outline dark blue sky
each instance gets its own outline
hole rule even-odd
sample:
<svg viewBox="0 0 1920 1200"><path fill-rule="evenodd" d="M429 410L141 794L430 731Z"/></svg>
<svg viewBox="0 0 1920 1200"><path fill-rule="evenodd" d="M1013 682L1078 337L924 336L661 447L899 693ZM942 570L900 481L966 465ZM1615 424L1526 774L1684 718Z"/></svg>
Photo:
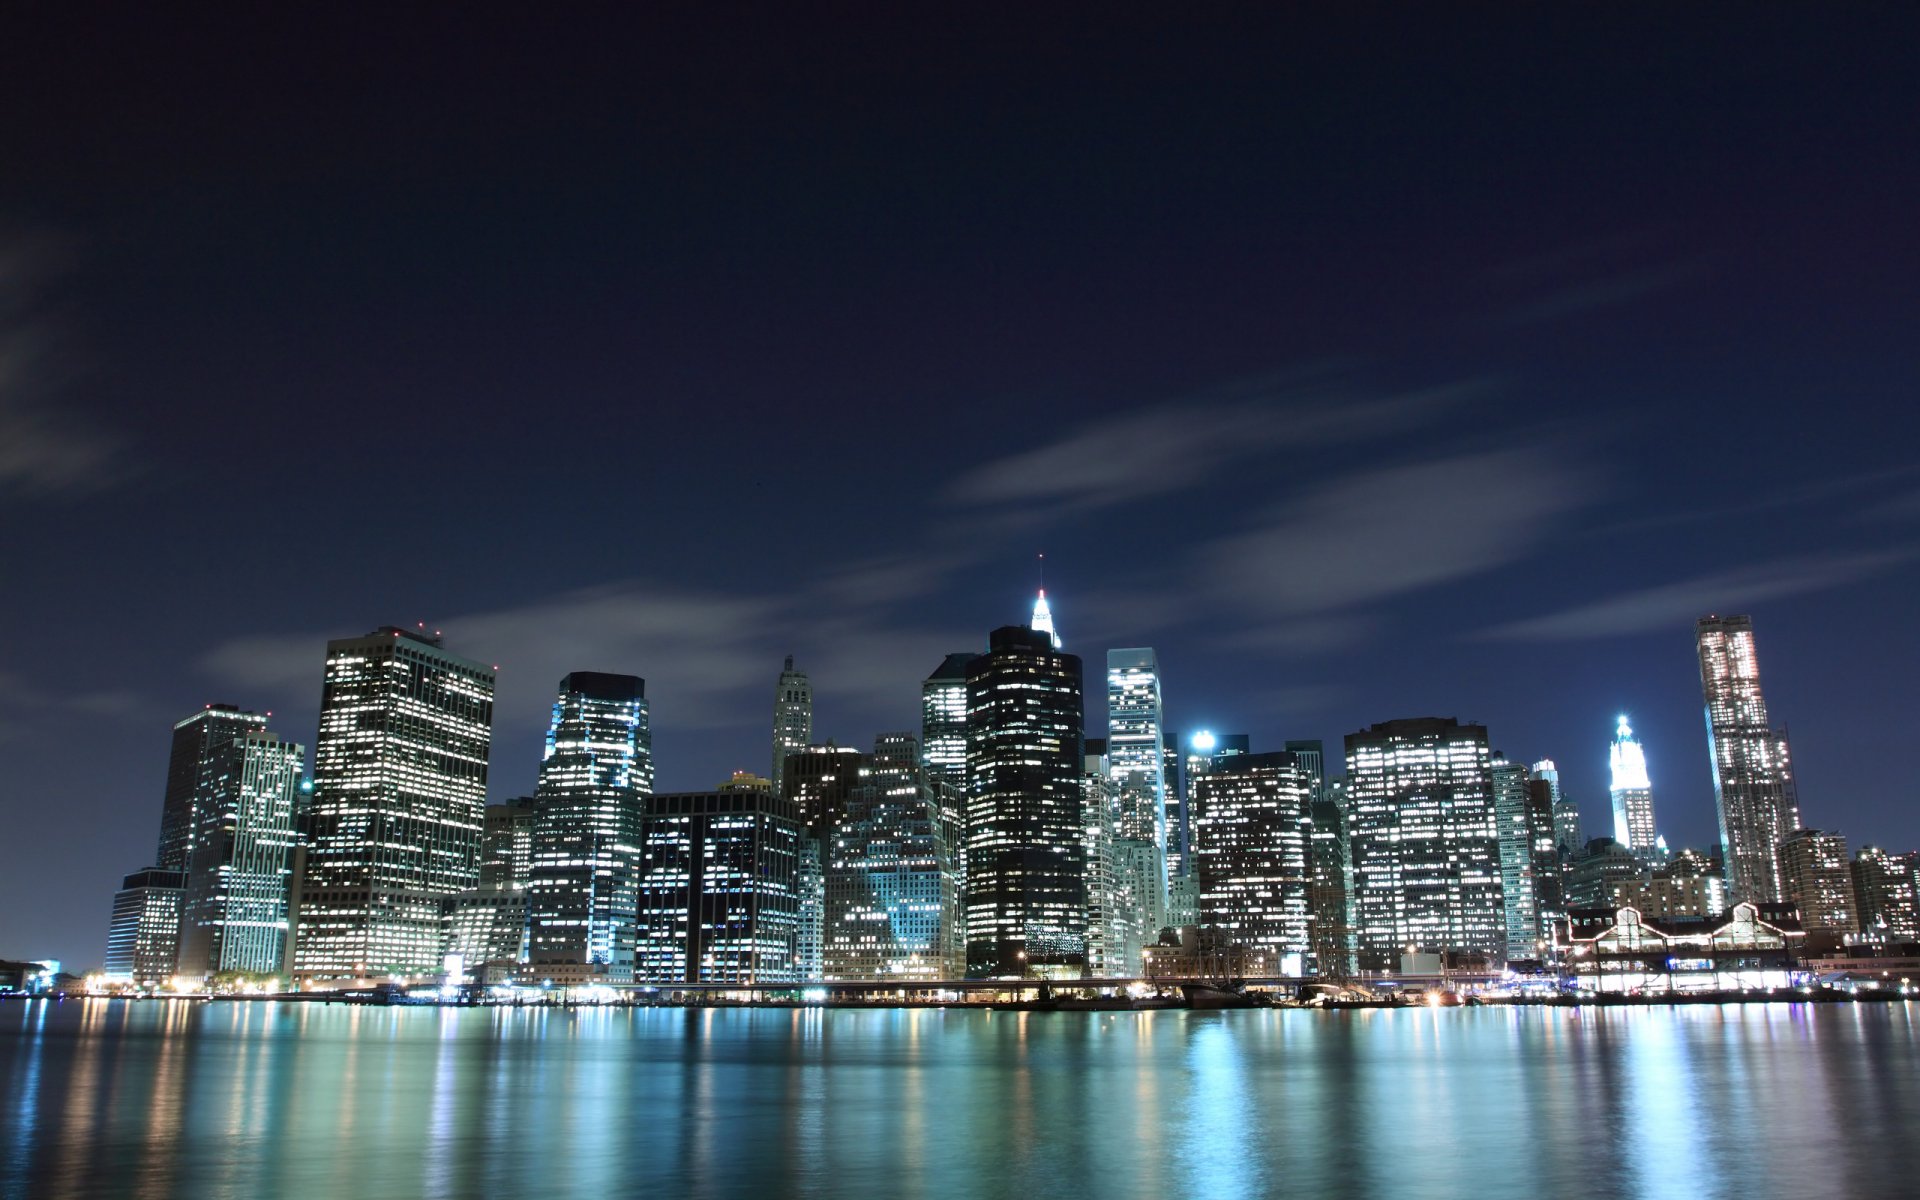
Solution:
<svg viewBox="0 0 1920 1200"><path fill-rule="evenodd" d="M1909 757L1920 554L1919 105L1911 6L1590 16L1475 6L1470 17L1248 15L1199 23L1018 13L518 27L472 16L301 21L273 12L200 27L170 15L12 13L0 49L0 607L0 794L13 851L0 878L0 955L98 964L112 889L153 856L170 722L213 699L272 709L281 732L311 744L325 639L422 619L502 671L494 795L530 788L551 686L569 669L634 671L649 679L660 786L691 789L766 763L774 679L788 651L813 675L819 735L855 743L916 723L919 677L1027 610L1039 549L1066 643L1096 665L1110 645L1158 647L1172 724L1330 741L1378 719L1435 713L1485 722L1510 757L1556 757L1594 832L1607 829L1605 758L1614 713L1627 710L1646 739L1661 829L1678 845L1716 836L1690 622L1705 610L1753 612L1769 702L1793 733L1806 822L1903 849L1920 843Z"/></svg>

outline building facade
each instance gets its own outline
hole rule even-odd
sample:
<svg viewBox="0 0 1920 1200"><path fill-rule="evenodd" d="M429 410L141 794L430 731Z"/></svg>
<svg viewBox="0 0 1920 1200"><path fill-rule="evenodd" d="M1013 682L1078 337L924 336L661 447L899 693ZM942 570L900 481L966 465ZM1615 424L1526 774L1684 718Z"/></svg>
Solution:
<svg viewBox="0 0 1920 1200"><path fill-rule="evenodd" d="M795 669L793 656L785 657L783 670L777 682L773 721L771 781L776 789L782 787L785 776L785 763L788 755L809 746L812 741L813 697L809 678L806 674Z"/></svg>
<svg viewBox="0 0 1920 1200"><path fill-rule="evenodd" d="M161 869L185 873L190 868L195 833L199 826L197 814L204 800L214 796L231 796L232 784L224 776L234 768L230 758L219 750L245 734L266 730L266 715L245 711L229 704L214 703L174 725L155 866Z"/></svg>
<svg viewBox="0 0 1920 1200"><path fill-rule="evenodd" d="M293 972L303 983L431 979L443 972L445 898L475 888L488 773L495 677L492 669L444 650L438 637L388 626L364 636L329 642L313 769L311 824L294 935Z"/></svg>
<svg viewBox="0 0 1920 1200"><path fill-rule="evenodd" d="M1356 971L1354 930L1351 904L1352 864L1346 823L1340 804L1326 795L1331 789L1322 788L1322 797L1309 808L1312 824L1311 844L1312 889L1310 897L1315 972L1330 978L1346 979Z"/></svg>
<svg viewBox="0 0 1920 1200"><path fill-rule="evenodd" d="M1778 852L1781 841L1800 824L1786 735L1772 726L1761 687L1751 618L1707 616L1697 622L1696 637L1726 875L1732 899L1774 904L1787 899L1778 870Z"/></svg>
<svg viewBox="0 0 1920 1200"><path fill-rule="evenodd" d="M173 979L177 958L185 875L182 871L150 867L125 877L122 888L114 897L103 973L109 980L130 982L142 988L163 988Z"/></svg>
<svg viewBox="0 0 1920 1200"><path fill-rule="evenodd" d="M1118 821L1113 834L1121 854L1115 861L1124 873L1126 912L1114 914L1133 929L1124 946L1116 947L1117 961L1137 961L1137 950L1156 939L1166 920L1167 871L1166 852L1167 805L1162 687L1156 653L1150 648L1111 649L1107 655L1108 732L1105 759L1108 777L1117 790Z"/></svg>
<svg viewBox="0 0 1920 1200"><path fill-rule="evenodd" d="M694 793L657 793L643 800L640 912L636 982L659 985L687 982L757 984L797 983L802 979L796 952L799 912L795 885L802 829L795 804L751 787Z"/></svg>
<svg viewBox="0 0 1920 1200"><path fill-rule="evenodd" d="M880 734L867 768L828 833L824 868L825 918L822 977L829 979L953 979L964 974L964 937L960 914L959 828L923 770L917 738L909 733Z"/></svg>
<svg viewBox="0 0 1920 1200"><path fill-rule="evenodd" d="M1799 828L1783 837L1777 850L1779 874L1785 901L1798 908L1801 928L1810 938L1828 949L1860 930L1854 895L1853 879L1845 837L1837 832Z"/></svg>
<svg viewBox="0 0 1920 1200"><path fill-rule="evenodd" d="M1345 809L1353 866L1355 919L1359 965L1366 970L1393 970L1407 949L1484 954L1499 959L1508 944L1487 729L1448 718L1416 718L1381 723L1346 737L1347 793Z"/></svg>
<svg viewBox="0 0 1920 1200"><path fill-rule="evenodd" d="M921 747L924 766L930 778L965 793L967 773L966 674L968 663L976 656L971 652L947 655L941 664L921 684Z"/></svg>
<svg viewBox="0 0 1920 1200"><path fill-rule="evenodd" d="M1081 801L1083 706L1081 659L1057 650L1050 631L1010 625L992 632L989 651L968 666L968 807L966 873L968 971L977 976L1023 975L1031 970L1068 970L1083 963L1086 902Z"/></svg>
<svg viewBox="0 0 1920 1200"><path fill-rule="evenodd" d="M641 803L653 789L652 743L644 680L634 675L574 671L561 680L552 712L535 797L535 813L527 880L528 956L531 973L568 982L626 983L632 981L638 913L638 867Z"/></svg>
<svg viewBox="0 0 1920 1200"><path fill-rule="evenodd" d="M183 894L178 974L198 981L231 971L256 976L278 976L284 964L288 923L289 882L297 836L295 816L305 764L305 748L262 730L247 730L224 741L203 741L205 761Z"/></svg>
<svg viewBox="0 0 1920 1200"><path fill-rule="evenodd" d="M1235 755L1219 762L1197 782L1194 795L1195 857L1201 926L1219 931L1229 942L1249 949L1262 974L1302 975L1314 944L1312 923L1311 810L1315 788L1310 770L1289 752Z"/></svg>
<svg viewBox="0 0 1920 1200"><path fill-rule="evenodd" d="M1851 867L1857 917L1863 937L1871 943L1890 944L1920 941L1920 898L1915 885L1920 878L1920 851L1895 855L1868 844L1859 849Z"/></svg>

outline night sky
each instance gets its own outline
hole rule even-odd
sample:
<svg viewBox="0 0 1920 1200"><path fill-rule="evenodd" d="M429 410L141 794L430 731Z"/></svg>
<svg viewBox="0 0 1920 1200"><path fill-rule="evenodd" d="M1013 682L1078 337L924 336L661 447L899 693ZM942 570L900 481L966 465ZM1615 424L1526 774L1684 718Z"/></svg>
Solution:
<svg viewBox="0 0 1920 1200"><path fill-rule="evenodd" d="M0 762L0 956L99 964L113 889L154 856L171 722L214 700L273 710L277 730L312 747L325 640L423 620L454 650L501 666L492 797L530 791L554 683L574 668L646 677L661 789L694 789L767 765L774 682L787 652L814 680L817 737L866 747L875 731L917 727L919 679L1029 609L1040 551L1061 635L1096 674L1109 646L1158 648L1171 726L1250 732L1257 750L1415 714L1483 721L1510 758L1556 758L1593 834L1610 832L1605 757L1617 711L1645 737L1661 829L1675 846L1717 840L1691 622L1707 610L1752 612L1769 705L1793 735L1804 822L1900 850L1920 845L1912 755L1920 550L1920 85L1913 6L1768 6L1574 17L1557 9L1157 20L948 9L511 26L466 12L300 22L270 5L218 26L164 12L21 5L0 21Z"/></svg>

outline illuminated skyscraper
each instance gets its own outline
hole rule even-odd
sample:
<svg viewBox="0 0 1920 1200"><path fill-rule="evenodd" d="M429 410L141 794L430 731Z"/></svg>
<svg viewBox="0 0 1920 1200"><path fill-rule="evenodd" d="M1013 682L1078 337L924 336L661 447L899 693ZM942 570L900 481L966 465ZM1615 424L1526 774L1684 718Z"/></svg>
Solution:
<svg viewBox="0 0 1920 1200"><path fill-rule="evenodd" d="M795 957L798 923L795 876L801 831L796 806L757 788L729 788L711 792L655 794L643 800L640 924L636 977L641 982L795 983L802 979Z"/></svg>
<svg viewBox="0 0 1920 1200"><path fill-rule="evenodd" d="M1076 967L1084 954L1085 894L1081 789L1082 673L1080 658L1057 651L1047 631L1009 625L992 632L989 651L971 662L968 669L968 784L967 925L969 973L986 976L1019 975L1029 971Z"/></svg>
<svg viewBox="0 0 1920 1200"><path fill-rule="evenodd" d="M624 983L632 980L637 913L637 876L642 799L653 790L649 708L642 679L632 675L574 671L559 682L539 777L528 880L528 955L534 973L558 983Z"/></svg>
<svg viewBox="0 0 1920 1200"><path fill-rule="evenodd" d="M812 740L812 695L810 682L806 674L795 670L793 656L785 657L784 667L777 683L773 725L772 769L769 778L776 790L784 786L785 762L788 755L808 746Z"/></svg>
<svg viewBox="0 0 1920 1200"><path fill-rule="evenodd" d="M231 785L221 777L233 764L218 749L247 733L266 730L267 717L218 702L174 724L156 866L163 870L187 872L192 856L194 836L199 827L197 813L204 798L215 793L231 797Z"/></svg>
<svg viewBox="0 0 1920 1200"><path fill-rule="evenodd" d="M304 767L304 748L267 731L236 731L231 739L203 745L202 790L196 805L193 849L186 871L178 974L198 981L225 971L267 976L278 975L284 963L288 918L289 880L296 838L295 809Z"/></svg>
<svg viewBox="0 0 1920 1200"><path fill-rule="evenodd" d="M1324 797L1310 805L1312 887L1310 893L1314 962L1317 973L1342 980L1355 971L1351 900L1351 857L1346 822L1339 803ZM1332 789L1321 787L1323 797Z"/></svg>
<svg viewBox="0 0 1920 1200"><path fill-rule="evenodd" d="M471 982L487 985L512 982L525 959L528 928L528 886L537 813L535 797L525 796L486 806L483 817L478 888L449 897L445 908L448 931L447 954L458 956L460 971Z"/></svg>
<svg viewBox="0 0 1920 1200"><path fill-rule="evenodd" d="M1707 616L1697 622L1697 643L1726 875L1731 902L1779 903L1787 899L1779 874L1777 853L1782 840L1800 825L1785 733L1772 728L1760 684L1751 618Z"/></svg>
<svg viewBox="0 0 1920 1200"><path fill-rule="evenodd" d="M438 637L388 626L361 637L329 642L314 762L311 843L307 851L293 958L295 975L304 980L429 980L442 972L444 898L476 887L493 713L494 671L444 650Z"/></svg>
<svg viewBox="0 0 1920 1200"><path fill-rule="evenodd" d="M1781 883L1786 901L1798 907L1801 923L1811 942L1836 949L1841 940L1860 931L1845 837L1840 833L1815 829L1795 829L1783 837L1777 851Z"/></svg>
<svg viewBox="0 0 1920 1200"><path fill-rule="evenodd" d="M1196 783L1194 799L1196 871L1201 925L1218 929L1233 944L1255 951L1257 973L1299 975L1313 947L1310 854L1313 775L1292 753L1237 754L1221 760Z"/></svg>
<svg viewBox="0 0 1920 1200"><path fill-rule="evenodd" d="M1536 906L1532 830L1528 807L1531 779L1527 765L1508 761L1502 753L1494 752L1490 764L1498 835L1507 957L1512 960L1538 957L1539 922Z"/></svg>
<svg viewBox="0 0 1920 1200"><path fill-rule="evenodd" d="M1141 947L1152 942L1166 921L1167 866L1166 861L1167 799L1165 785L1162 691L1156 656L1151 648L1109 649L1107 656L1108 731L1106 760L1108 776L1118 791L1118 821L1115 833L1115 868L1130 911L1113 914L1135 930L1128 943ZM1124 949L1115 956L1120 961L1131 961Z"/></svg>
<svg viewBox="0 0 1920 1200"><path fill-rule="evenodd" d="M1555 840L1563 866L1571 861L1572 857L1585 843L1578 806L1564 794L1555 762L1550 759L1543 759L1531 764L1531 776L1533 780L1544 784L1549 794Z"/></svg>
<svg viewBox="0 0 1920 1200"><path fill-rule="evenodd" d="M797 905L798 935L796 959L802 979L820 979L825 969L827 861L833 829L848 810L854 791L863 783L869 766L866 757L851 747L842 748L830 743L797 748L788 754L784 763L785 777L777 793L793 803L801 828L794 887Z"/></svg>
<svg viewBox="0 0 1920 1200"><path fill-rule="evenodd" d="M103 974L113 981L128 981L145 988L165 987L173 976L178 952L184 872L149 867L124 878L122 889L114 897Z"/></svg>
<svg viewBox="0 0 1920 1200"><path fill-rule="evenodd" d="M1649 856L1655 853L1657 834L1655 828L1652 794L1643 748L1623 714L1619 717L1610 755L1611 784L1610 789L1614 819L1614 838L1633 852Z"/></svg>
<svg viewBox="0 0 1920 1200"><path fill-rule="evenodd" d="M1895 856L1873 846L1861 846L1851 866L1856 909L1861 932L1870 942L1881 945L1920 940L1920 894L1916 893L1916 876L1920 874L1920 855L1912 852Z"/></svg>
<svg viewBox="0 0 1920 1200"><path fill-rule="evenodd" d="M1049 604L1046 598L1045 589L1041 588L1038 593L1029 624L1029 628L1047 634L1051 641L1052 648L1056 650L1061 648L1061 640L1055 628Z"/></svg>
<svg viewBox="0 0 1920 1200"><path fill-rule="evenodd" d="M1404 949L1480 952L1498 958L1508 946L1487 729L1448 718L1418 718L1380 723L1346 737L1348 791L1345 805L1353 864L1355 908L1360 966L1364 969L1396 969Z"/></svg>
<svg viewBox="0 0 1920 1200"><path fill-rule="evenodd" d="M966 784L966 669L975 654L968 652L947 655L940 666L922 682L921 750L925 767L932 778L964 791Z"/></svg>
<svg viewBox="0 0 1920 1200"><path fill-rule="evenodd" d="M868 766L852 789L827 836L825 887L824 979L952 979L964 973L964 945L960 915L958 826L922 768L917 740L911 733L880 734Z"/></svg>

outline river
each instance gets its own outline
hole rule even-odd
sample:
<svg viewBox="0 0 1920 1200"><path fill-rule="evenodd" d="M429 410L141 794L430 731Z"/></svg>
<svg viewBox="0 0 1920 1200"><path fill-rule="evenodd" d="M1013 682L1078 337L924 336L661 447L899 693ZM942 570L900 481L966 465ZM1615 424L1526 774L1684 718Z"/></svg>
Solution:
<svg viewBox="0 0 1920 1200"><path fill-rule="evenodd" d="M301 1003L73 1000L0 1003L0 1194L11 1200L87 1197L379 1200L388 1197L863 1197L869 1200L1280 1197L1741 1197L1920 1194L1910 1148L1920 1126L1920 1060L1914 1004L1223 1012L1003 1013L958 1010L381 1008Z"/></svg>

